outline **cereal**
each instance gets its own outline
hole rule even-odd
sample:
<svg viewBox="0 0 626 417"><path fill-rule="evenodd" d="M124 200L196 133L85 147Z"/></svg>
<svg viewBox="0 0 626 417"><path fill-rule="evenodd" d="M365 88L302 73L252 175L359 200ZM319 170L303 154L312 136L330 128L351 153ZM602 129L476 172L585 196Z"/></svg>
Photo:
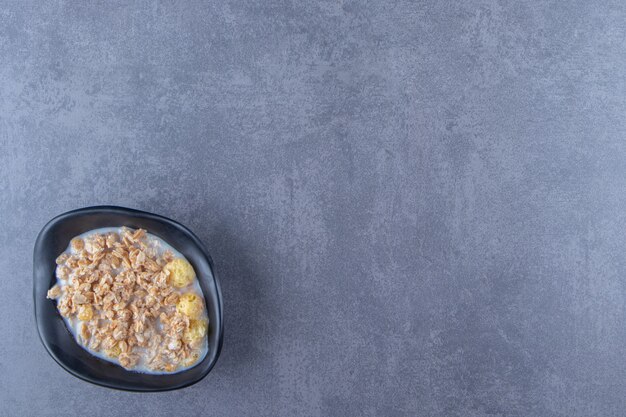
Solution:
<svg viewBox="0 0 626 417"><path fill-rule="evenodd" d="M61 289L59 285L54 285L47 293L47 298L52 299L56 299L60 297L61 295Z"/></svg>
<svg viewBox="0 0 626 417"><path fill-rule="evenodd" d="M171 261L165 265L164 270L169 274L168 281L173 286L177 288L182 288L190 285L193 281L195 274L192 266L185 259L178 258Z"/></svg>
<svg viewBox="0 0 626 417"><path fill-rule="evenodd" d="M57 300L57 308L75 334L77 341L92 353L129 369L144 372L176 372L197 363L206 352L206 339L208 324L203 298L200 294L193 267L187 260L168 249L168 245L141 229L133 230L125 227L100 233L98 230L71 239L69 249L57 258L57 283L48 292L47 297Z"/></svg>
<svg viewBox="0 0 626 417"><path fill-rule="evenodd" d="M64 253L57 257L56 262L57 265L61 265L66 262L69 257L70 256L66 253Z"/></svg>
<svg viewBox="0 0 626 417"><path fill-rule="evenodd" d="M207 322L203 320L190 320L189 327L185 331L183 336L183 340L188 344L192 344L196 341L205 337L207 332Z"/></svg>
<svg viewBox="0 0 626 417"><path fill-rule="evenodd" d="M78 319L82 321L88 321L92 319L93 317L93 308L89 305L84 305L79 308L79 311L77 315Z"/></svg>
<svg viewBox="0 0 626 417"><path fill-rule="evenodd" d="M197 295L193 293L187 293L180 296L179 300L176 306L178 312L192 318L196 318L201 314L203 310L203 306L201 298Z"/></svg>
<svg viewBox="0 0 626 417"><path fill-rule="evenodd" d="M182 365L186 367L188 367L192 365L198 361L199 359L199 355L197 351L193 351L195 352L191 352L189 356L183 360Z"/></svg>
<svg viewBox="0 0 626 417"><path fill-rule="evenodd" d="M83 249L84 247L84 243L82 239L80 238L74 238L70 243L73 250L79 251Z"/></svg>
<svg viewBox="0 0 626 417"><path fill-rule="evenodd" d="M113 358L115 358L119 356L121 352L121 348L117 345L115 345L108 349L105 349L105 353L109 356Z"/></svg>

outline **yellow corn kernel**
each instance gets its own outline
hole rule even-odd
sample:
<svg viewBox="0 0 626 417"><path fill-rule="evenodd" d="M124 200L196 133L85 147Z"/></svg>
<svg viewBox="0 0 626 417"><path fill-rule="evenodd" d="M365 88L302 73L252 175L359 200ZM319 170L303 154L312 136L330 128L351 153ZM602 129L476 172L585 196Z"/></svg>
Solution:
<svg viewBox="0 0 626 417"><path fill-rule="evenodd" d="M188 344L193 342L206 336L208 327L208 323L204 320L190 320L189 327L183 334L183 340Z"/></svg>
<svg viewBox="0 0 626 417"><path fill-rule="evenodd" d="M182 361L182 365L185 367L189 367L195 363L199 360L200 355L197 351L193 351L189 356Z"/></svg>
<svg viewBox="0 0 626 417"><path fill-rule="evenodd" d="M191 318L195 318L199 316L203 310L203 303L201 297L194 293L186 293L181 295L177 304L177 311L182 314L186 315Z"/></svg>
<svg viewBox="0 0 626 417"><path fill-rule="evenodd" d="M181 288L185 287L189 285L193 282L195 275L194 269L190 263L184 259L180 258L176 258L165 265L164 270L169 272L168 282L173 286L177 288Z"/></svg>

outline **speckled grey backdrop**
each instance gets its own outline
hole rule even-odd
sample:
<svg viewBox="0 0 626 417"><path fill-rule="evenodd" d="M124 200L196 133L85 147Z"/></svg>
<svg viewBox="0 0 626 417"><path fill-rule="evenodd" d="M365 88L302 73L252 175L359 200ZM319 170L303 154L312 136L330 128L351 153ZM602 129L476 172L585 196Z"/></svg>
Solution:
<svg viewBox="0 0 626 417"><path fill-rule="evenodd" d="M626 414L625 306L626 252L626 9L624 1L485 1L366 2L334 1L164 2L0 1L0 416L214 415L219 416L622 416ZM31 297L31 253L36 235L49 218L70 209L106 202L162 213L189 225L209 246L221 277L225 303L226 338L221 359L206 380L184 391L153 395L123 393L92 386L69 376L48 357L36 336Z"/></svg>

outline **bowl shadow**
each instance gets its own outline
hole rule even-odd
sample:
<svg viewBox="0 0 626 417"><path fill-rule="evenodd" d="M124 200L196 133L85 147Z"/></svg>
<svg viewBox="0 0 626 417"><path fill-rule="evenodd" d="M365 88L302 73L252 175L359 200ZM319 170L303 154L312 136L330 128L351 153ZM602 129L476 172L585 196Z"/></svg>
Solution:
<svg viewBox="0 0 626 417"><path fill-rule="evenodd" d="M268 331L268 312L274 307L268 303L271 297L263 297L266 288L263 284L269 278L264 274L267 269L263 267L263 255L251 239L243 239L223 227L218 227L211 230L202 230L201 226L198 231L200 237L207 245L213 256L217 275L220 277L220 284L224 302L224 326L226 330L224 337L224 347L218 364L213 371L216 377L221 373L237 372L242 366L249 370L261 362L266 351L261 344Z"/></svg>

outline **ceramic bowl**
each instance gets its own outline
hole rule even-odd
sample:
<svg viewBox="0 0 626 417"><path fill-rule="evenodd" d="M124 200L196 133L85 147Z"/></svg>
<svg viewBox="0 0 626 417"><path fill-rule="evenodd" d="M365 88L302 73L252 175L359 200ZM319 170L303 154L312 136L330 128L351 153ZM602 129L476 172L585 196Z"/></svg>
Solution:
<svg viewBox="0 0 626 417"><path fill-rule="evenodd" d="M221 293L210 256L202 243L188 228L166 217L137 210L112 206L94 206L71 211L57 216L44 226L36 241L34 252L34 300L36 324L41 341L52 358L69 373L88 382L111 388L132 391L163 391L183 388L198 382L210 372L219 357L223 340L223 309ZM55 260L67 247L73 237L93 229L120 226L142 228L164 240L184 255L193 266L205 298L209 319L208 343L209 349L204 359L192 368L173 374L149 374L130 371L92 355L77 343L56 308L56 302L46 298L47 291L56 283L55 271L56 265Z"/></svg>

